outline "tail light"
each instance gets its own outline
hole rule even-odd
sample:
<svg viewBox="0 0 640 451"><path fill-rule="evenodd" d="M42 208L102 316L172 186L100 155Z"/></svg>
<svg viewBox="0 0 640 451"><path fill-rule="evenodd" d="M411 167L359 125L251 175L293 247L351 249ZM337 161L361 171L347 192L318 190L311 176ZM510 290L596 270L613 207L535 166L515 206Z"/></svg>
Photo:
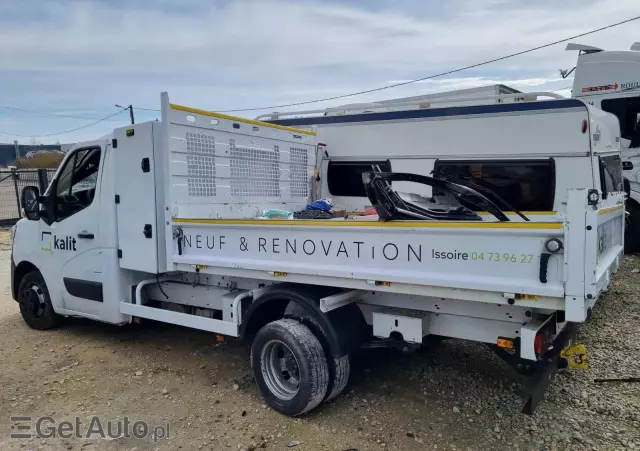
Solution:
<svg viewBox="0 0 640 451"><path fill-rule="evenodd" d="M534 342L534 350L537 355L540 355L543 348L544 340L543 335L539 332L538 332L535 337Z"/></svg>
<svg viewBox="0 0 640 451"><path fill-rule="evenodd" d="M534 350L536 355L540 356L544 354L548 349L550 345L553 341L555 337L556 329L556 322L555 318L548 320L542 328L538 330L534 339Z"/></svg>

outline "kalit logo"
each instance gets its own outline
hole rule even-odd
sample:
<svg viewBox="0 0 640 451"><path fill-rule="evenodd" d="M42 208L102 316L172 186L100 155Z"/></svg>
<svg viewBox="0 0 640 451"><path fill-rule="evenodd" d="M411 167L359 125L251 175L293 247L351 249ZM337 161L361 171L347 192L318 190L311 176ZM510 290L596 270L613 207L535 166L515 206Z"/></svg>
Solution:
<svg viewBox="0 0 640 451"><path fill-rule="evenodd" d="M54 250L76 251L76 239L71 236L58 237L57 235L54 235L50 232L41 232L41 241L42 243L41 250L51 252Z"/></svg>
<svg viewBox="0 0 640 451"><path fill-rule="evenodd" d="M41 246L41 250L50 252L52 251L52 247L51 236L52 236L51 232L41 232L41 241L42 245Z"/></svg>

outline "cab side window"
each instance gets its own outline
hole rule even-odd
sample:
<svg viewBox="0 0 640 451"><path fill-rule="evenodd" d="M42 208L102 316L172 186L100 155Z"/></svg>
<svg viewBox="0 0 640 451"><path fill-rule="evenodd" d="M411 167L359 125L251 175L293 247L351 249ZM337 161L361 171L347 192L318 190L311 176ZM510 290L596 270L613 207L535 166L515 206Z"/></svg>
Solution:
<svg viewBox="0 0 640 451"><path fill-rule="evenodd" d="M640 148L640 97L626 97L628 98L608 99L601 101L601 108L605 111L613 114L617 116L619 120L622 138L630 141L629 148Z"/></svg>
<svg viewBox="0 0 640 451"><path fill-rule="evenodd" d="M615 191L613 179L609 171L606 167L603 167L603 176L602 191L607 194Z"/></svg>
<svg viewBox="0 0 640 451"><path fill-rule="evenodd" d="M621 158L618 155L599 157L600 167L601 190L605 199L608 193L623 191L624 187Z"/></svg>
<svg viewBox="0 0 640 451"><path fill-rule="evenodd" d="M54 204L55 214L55 220L60 221L82 210L91 204L95 195L98 171L100 160L100 147L89 148L76 150L72 156L67 160L57 180L56 184Z"/></svg>

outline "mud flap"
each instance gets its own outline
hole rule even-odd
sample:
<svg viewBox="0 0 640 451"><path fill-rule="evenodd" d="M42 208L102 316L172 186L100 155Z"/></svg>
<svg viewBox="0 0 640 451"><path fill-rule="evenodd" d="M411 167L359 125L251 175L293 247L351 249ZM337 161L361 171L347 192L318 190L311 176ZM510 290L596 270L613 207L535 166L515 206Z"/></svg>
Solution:
<svg viewBox="0 0 640 451"><path fill-rule="evenodd" d="M525 383L522 394L525 402L522 412L531 416L542 399L554 376L558 369L567 367L568 363L567 359L561 355L563 351L570 343L576 329L576 324L570 322L557 337L553 343L552 347L536 364L534 373Z"/></svg>

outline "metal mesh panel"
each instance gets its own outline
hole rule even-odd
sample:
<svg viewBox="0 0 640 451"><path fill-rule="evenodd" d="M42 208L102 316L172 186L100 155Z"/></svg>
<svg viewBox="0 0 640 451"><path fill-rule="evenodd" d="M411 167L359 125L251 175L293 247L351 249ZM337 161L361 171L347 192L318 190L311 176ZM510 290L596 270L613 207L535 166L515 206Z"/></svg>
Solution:
<svg viewBox="0 0 640 451"><path fill-rule="evenodd" d="M200 133L190 133L186 133L187 153L187 164L188 170L187 175L188 195L196 197L207 197L216 195L215 175L216 171L215 164L215 140L213 136Z"/></svg>
<svg viewBox="0 0 640 451"><path fill-rule="evenodd" d="M302 148L298 148L290 147L290 187L291 197L296 197L307 198L309 186L308 181L307 174L308 154L306 150Z"/></svg>
<svg viewBox="0 0 640 451"><path fill-rule="evenodd" d="M230 141L230 180L231 196L238 197L280 197L280 157L279 146L275 145L273 150L248 147L236 146L233 137Z"/></svg>

